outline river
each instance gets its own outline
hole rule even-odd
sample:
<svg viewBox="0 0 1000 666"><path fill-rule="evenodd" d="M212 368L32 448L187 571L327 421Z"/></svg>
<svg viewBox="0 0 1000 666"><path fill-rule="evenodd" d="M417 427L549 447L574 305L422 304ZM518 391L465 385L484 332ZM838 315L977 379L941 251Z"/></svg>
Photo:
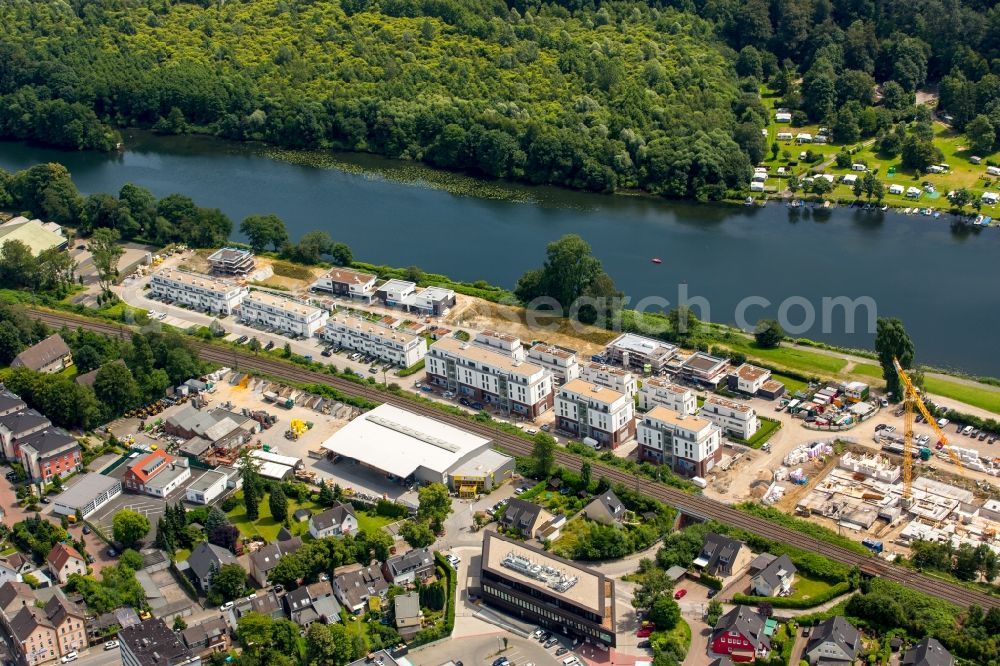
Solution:
<svg viewBox="0 0 1000 666"><path fill-rule="evenodd" d="M1000 262L996 261L1000 233L953 231L946 221L851 209L793 210L779 204L751 208L666 202L643 197L592 195L553 188L505 187L511 198L495 199L457 194L434 187L371 176L369 171L395 167L399 164L367 156L337 156L357 168L348 171L295 164L264 156L260 148L195 137L169 138L137 133L129 136L123 153L68 152L17 143L0 143L0 167L15 171L39 162L58 161L68 166L81 193L116 192L126 181L142 185L159 197L176 192L191 196L199 205L220 208L237 223L251 213L275 213L285 220L293 239L309 230L322 229L351 246L357 259L400 266L415 265L462 280L484 280L511 288L521 273L542 263L546 243L570 232L585 237L621 290L633 301L654 296L676 304L681 290L708 301L711 321L736 324L740 301L757 298L745 312L746 321L778 316L781 303L788 305L788 322L806 329L795 334L850 347L872 348L865 309L859 309L855 332L847 332L841 308L824 318L822 298L872 298L879 314L901 317L916 344L918 362L1000 377L1000 356L993 348L1000 318ZM804 328L807 311L813 311L815 322Z"/></svg>

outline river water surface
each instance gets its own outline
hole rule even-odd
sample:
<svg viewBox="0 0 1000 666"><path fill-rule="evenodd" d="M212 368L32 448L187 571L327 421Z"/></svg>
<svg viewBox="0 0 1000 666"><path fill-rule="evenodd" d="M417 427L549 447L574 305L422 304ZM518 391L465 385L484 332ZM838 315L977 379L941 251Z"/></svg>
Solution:
<svg viewBox="0 0 1000 666"><path fill-rule="evenodd" d="M654 295L676 304L681 284L690 296L708 299L711 320L735 324L740 301L752 296L772 303L746 310L746 321L777 316L780 303L797 296L799 303L787 313L792 323L803 322L803 303L816 313L815 324L799 335L846 346L872 348L873 338L861 309L854 334L847 331L840 309L823 324L822 298L872 298L880 315L901 316L916 344L918 362L1000 376L1000 356L995 351L1000 313L1000 235L994 229L976 233L953 231L947 221L847 209L794 211L778 203L758 208L673 203L639 197L591 195L548 188L507 187L513 199L480 198L370 175L372 171L399 165L367 156L337 156L367 173L303 166L265 157L259 148L200 138L170 138L138 134L128 136L124 153L67 152L16 143L0 143L0 167L15 171L46 160L65 163L82 193L115 192L127 181L146 187L159 197L176 192L191 196L200 206L219 207L237 223L251 213L275 213L285 220L292 238L317 228L350 245L359 260L402 266L415 265L462 280L483 280L511 288L522 272L542 263L546 243L572 232L586 238L620 289L634 301Z"/></svg>

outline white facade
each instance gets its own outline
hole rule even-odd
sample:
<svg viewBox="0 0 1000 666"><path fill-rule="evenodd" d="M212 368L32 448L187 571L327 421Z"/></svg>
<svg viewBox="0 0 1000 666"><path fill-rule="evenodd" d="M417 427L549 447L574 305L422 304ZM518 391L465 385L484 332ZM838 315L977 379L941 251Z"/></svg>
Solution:
<svg viewBox="0 0 1000 666"><path fill-rule="evenodd" d="M638 390L636 377L629 371L625 369L606 365L594 362L586 362L580 366L579 377L585 381L603 386L627 395L631 398L635 396Z"/></svg>
<svg viewBox="0 0 1000 666"><path fill-rule="evenodd" d="M396 279L392 279L387 281L378 287L378 291L383 292L385 301L389 305L393 305L404 304L414 296L416 289L416 284L412 282Z"/></svg>
<svg viewBox="0 0 1000 666"><path fill-rule="evenodd" d="M760 423L754 408L748 404L736 402L711 394L706 400L700 411L700 416L713 422L728 434L741 439L748 439L760 428Z"/></svg>
<svg viewBox="0 0 1000 666"><path fill-rule="evenodd" d="M476 334L473 340L474 344L503 354L516 361L525 361L526 355L521 340L516 336L506 334L491 330L485 330Z"/></svg>
<svg viewBox="0 0 1000 666"><path fill-rule="evenodd" d="M157 474L153 478L146 482L144 489L146 493L158 497L165 498L183 485L187 480L191 478L191 469L186 463L188 459L182 458L171 464L169 468Z"/></svg>
<svg viewBox="0 0 1000 666"><path fill-rule="evenodd" d="M344 268L333 268L319 278L311 285L313 289L327 291L339 295L345 295L355 299L370 302L374 296L376 279L375 275Z"/></svg>
<svg viewBox="0 0 1000 666"><path fill-rule="evenodd" d="M754 396L771 377L771 371L767 369L752 365L748 363L744 363L736 369L735 374L737 383L736 387L738 391Z"/></svg>
<svg viewBox="0 0 1000 666"><path fill-rule="evenodd" d="M527 353L527 359L533 363L541 366L547 370L561 383L568 382L579 377L580 369L575 351L561 347L539 343L530 348Z"/></svg>
<svg viewBox="0 0 1000 666"><path fill-rule="evenodd" d="M425 362L429 382L455 391L460 395L476 399L523 415L533 419L552 405L552 386L551 375L540 366L512 359L502 353L452 338L442 338L430 347Z"/></svg>
<svg viewBox="0 0 1000 666"><path fill-rule="evenodd" d="M324 309L262 291L252 291L244 299L240 307L240 317L245 321L262 324L276 328L283 332L306 337L310 337L326 324L330 314Z"/></svg>
<svg viewBox="0 0 1000 666"><path fill-rule="evenodd" d="M648 411L659 405L683 414L695 414L697 410L697 400L694 392L690 389L661 378L653 377L645 380L639 394L639 407L644 411Z"/></svg>
<svg viewBox="0 0 1000 666"><path fill-rule="evenodd" d="M412 300L411 307L416 310L425 314L442 315L455 303L455 293L453 290L436 286L429 286L414 293Z"/></svg>
<svg viewBox="0 0 1000 666"><path fill-rule="evenodd" d="M675 471L693 476L702 476L714 466L721 454L721 433L719 427L706 419L680 413L662 406L657 406L643 416L636 429L636 435L640 448L640 459L650 459L671 465Z"/></svg>
<svg viewBox="0 0 1000 666"><path fill-rule="evenodd" d="M248 294L248 288L232 282L189 272L166 268L153 274L149 284L151 294L160 299L167 299L179 302L194 308L220 314L232 314L234 310Z"/></svg>
<svg viewBox="0 0 1000 666"><path fill-rule="evenodd" d="M364 319L342 315L329 317L323 329L318 332L318 337L346 348L372 355L383 361L389 362L402 367L410 367L423 359L427 352L427 341L421 336L407 333Z"/></svg>
<svg viewBox="0 0 1000 666"><path fill-rule="evenodd" d="M206 505L212 502L225 492L227 484L227 479L226 475L220 472L209 470L186 488L185 494L188 501L193 503Z"/></svg>
<svg viewBox="0 0 1000 666"><path fill-rule="evenodd" d="M600 443L614 447L630 439L634 431L634 404L632 398L626 394L577 378L565 384L558 391L555 402L556 425L559 430L566 431L580 437L591 437Z"/></svg>

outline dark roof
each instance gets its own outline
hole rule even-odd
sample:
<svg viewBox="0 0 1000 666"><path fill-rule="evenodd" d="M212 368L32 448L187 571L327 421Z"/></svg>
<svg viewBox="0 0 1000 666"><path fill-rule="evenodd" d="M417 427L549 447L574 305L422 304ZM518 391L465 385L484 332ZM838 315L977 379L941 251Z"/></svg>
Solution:
<svg viewBox="0 0 1000 666"><path fill-rule="evenodd" d="M26 408L26 404L19 396L0 385L0 414L5 415L17 412Z"/></svg>
<svg viewBox="0 0 1000 666"><path fill-rule="evenodd" d="M18 412L0 417L0 424L12 433L16 439L20 434L38 427L50 425L50 421L40 413L33 409L26 409Z"/></svg>
<svg viewBox="0 0 1000 666"><path fill-rule="evenodd" d="M181 632L181 636L185 644L189 647L196 645L200 646L207 645L209 640L228 635L228 625L224 618L220 616L206 620L202 622L188 627Z"/></svg>
<svg viewBox="0 0 1000 666"><path fill-rule="evenodd" d="M14 581L6 581L0 588L0 609L5 609L18 598L23 598L34 599L33 589L25 583Z"/></svg>
<svg viewBox="0 0 1000 666"><path fill-rule="evenodd" d="M748 606L741 605L734 608L719 619L715 626L713 634L721 632L736 631L758 649L763 645L768 646L770 641L764 633L764 618Z"/></svg>
<svg viewBox="0 0 1000 666"><path fill-rule="evenodd" d="M290 613L302 610L312 605L312 599L306 586L302 586L286 593L285 600Z"/></svg>
<svg viewBox="0 0 1000 666"><path fill-rule="evenodd" d="M705 534L703 545L699 557L707 560L705 568L710 574L715 575L720 571L726 571L727 575L732 573L731 567L744 543L726 536L713 533Z"/></svg>
<svg viewBox="0 0 1000 666"><path fill-rule="evenodd" d="M612 491L608 490L594 498L587 508L588 509L596 504L602 506L609 516L611 518L616 521L621 521L625 512L625 507L621 501Z"/></svg>
<svg viewBox="0 0 1000 666"><path fill-rule="evenodd" d="M188 558L187 562L199 579L208 578L211 572L226 564L238 563L231 551L203 540L197 545Z"/></svg>
<svg viewBox="0 0 1000 666"><path fill-rule="evenodd" d="M392 557L386 560L386 566L392 578L411 571L416 571L426 567L434 568L434 559L431 551L427 548L420 548L411 550L403 554Z"/></svg>
<svg viewBox="0 0 1000 666"><path fill-rule="evenodd" d="M73 446L78 446L77 440L71 436L65 431L59 428L53 427L32 434L18 440L19 447L30 446L38 452L41 457L52 454Z"/></svg>
<svg viewBox="0 0 1000 666"><path fill-rule="evenodd" d="M19 641L23 641L27 640L37 627L42 626L52 628L52 626L41 610L33 606L24 606L9 620L9 625L12 635Z"/></svg>
<svg viewBox="0 0 1000 666"><path fill-rule="evenodd" d="M726 656L723 656L711 662L709 666L734 666L734 664L730 658Z"/></svg>
<svg viewBox="0 0 1000 666"><path fill-rule="evenodd" d="M770 562L758 575L764 579L772 589L776 587L780 586L783 575L794 574L798 571L787 554L783 554Z"/></svg>
<svg viewBox="0 0 1000 666"><path fill-rule="evenodd" d="M70 350L59 334L53 334L40 342L24 350L15 357L11 364L12 367L25 367L37 371L59 358L70 354Z"/></svg>
<svg viewBox="0 0 1000 666"><path fill-rule="evenodd" d="M903 666L953 666L955 660L948 651L943 647L939 641L931 637L927 637L906 652L901 662Z"/></svg>
<svg viewBox="0 0 1000 666"><path fill-rule="evenodd" d="M806 648L807 653L823 643L831 642L835 644L852 660L856 657L860 647L860 632L841 616L834 616L820 623L812 632Z"/></svg>
<svg viewBox="0 0 1000 666"><path fill-rule="evenodd" d="M131 627L123 628L118 635L120 641L136 658L141 666L165 666L182 663L193 656L189 649L183 644L177 634L170 630L161 618L151 618Z"/></svg>
<svg viewBox="0 0 1000 666"><path fill-rule="evenodd" d="M60 594L55 594L46 604L44 608L44 612L54 626L58 627L67 617L84 618L86 615L77 605L71 602Z"/></svg>
<svg viewBox="0 0 1000 666"><path fill-rule="evenodd" d="M302 546L302 540L298 537L293 537L287 540L274 542L263 547L249 556L254 566L260 571L267 572L276 567L280 558L295 552Z"/></svg>
<svg viewBox="0 0 1000 666"><path fill-rule="evenodd" d="M324 530L336 525L341 525L345 520L348 515L352 516L356 516L352 506L343 503L339 503L331 508L312 516L310 522L315 526L317 530Z"/></svg>
<svg viewBox="0 0 1000 666"><path fill-rule="evenodd" d="M512 498L507 505L501 518L501 523L507 526L513 527L522 532L529 530L537 521L538 517L543 510L541 506L532 503L521 499Z"/></svg>
<svg viewBox="0 0 1000 666"><path fill-rule="evenodd" d="M350 606L355 607L368 598L374 596L382 596L388 589L388 584L378 566L369 566L339 575L335 579L336 586L341 592Z"/></svg>

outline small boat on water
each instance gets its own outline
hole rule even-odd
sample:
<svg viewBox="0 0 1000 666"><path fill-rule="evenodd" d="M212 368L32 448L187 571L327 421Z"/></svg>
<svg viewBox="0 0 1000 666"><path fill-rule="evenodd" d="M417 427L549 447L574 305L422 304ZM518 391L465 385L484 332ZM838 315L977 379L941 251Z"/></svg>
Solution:
<svg viewBox="0 0 1000 666"><path fill-rule="evenodd" d="M881 211L885 212L888 208L888 204L886 204L881 207Z"/></svg>
<svg viewBox="0 0 1000 666"><path fill-rule="evenodd" d="M653 257L651 260L652 263L657 264L657 265L662 264L662 260L658 257Z"/></svg>

